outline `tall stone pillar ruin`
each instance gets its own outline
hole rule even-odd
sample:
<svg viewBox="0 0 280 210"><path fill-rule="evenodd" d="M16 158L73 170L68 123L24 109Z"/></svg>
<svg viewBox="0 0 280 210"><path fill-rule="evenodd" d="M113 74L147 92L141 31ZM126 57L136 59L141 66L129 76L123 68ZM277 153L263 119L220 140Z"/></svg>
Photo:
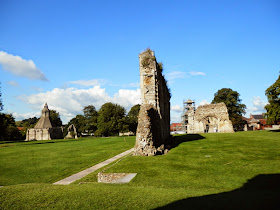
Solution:
<svg viewBox="0 0 280 210"><path fill-rule="evenodd" d="M136 141L134 149L134 155L145 156L150 156L160 154L162 154L167 151L167 145L170 144L170 93L166 83L166 81L162 73L163 68L161 63L157 63L153 50L148 49L139 55L140 77L141 99L142 103L140 109L138 119L138 125L136 135Z"/></svg>

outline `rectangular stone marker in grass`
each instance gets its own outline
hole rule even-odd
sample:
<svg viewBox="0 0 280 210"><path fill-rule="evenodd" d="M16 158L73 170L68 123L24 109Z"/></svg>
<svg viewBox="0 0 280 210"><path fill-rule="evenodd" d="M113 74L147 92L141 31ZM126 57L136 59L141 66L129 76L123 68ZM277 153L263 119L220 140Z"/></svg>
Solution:
<svg viewBox="0 0 280 210"><path fill-rule="evenodd" d="M98 182L101 183L127 183L131 181L137 174L138 173L98 173Z"/></svg>

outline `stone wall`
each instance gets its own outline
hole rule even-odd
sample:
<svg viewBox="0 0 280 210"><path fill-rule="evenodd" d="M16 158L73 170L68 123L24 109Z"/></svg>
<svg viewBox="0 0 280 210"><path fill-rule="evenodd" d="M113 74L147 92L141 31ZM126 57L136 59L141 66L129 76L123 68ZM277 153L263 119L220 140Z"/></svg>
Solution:
<svg viewBox="0 0 280 210"><path fill-rule="evenodd" d="M218 132L223 133L229 133L234 132L233 128L232 123L229 119L228 111L226 105L222 102L223 103L213 104L209 104L200 106L195 110L193 119L192 124L190 122L187 126L193 127L195 129L191 130L188 129L188 133L203 133L207 132L212 133Z"/></svg>
<svg viewBox="0 0 280 210"><path fill-rule="evenodd" d="M162 154L166 152L166 148L169 143L170 139L170 93L166 83L166 81L162 73L162 64L157 63L154 52L148 49L139 55L140 77L141 99L142 103L140 109L138 119L138 125L136 135L136 141L134 149L134 155L149 156L151 155Z"/></svg>
<svg viewBox="0 0 280 210"><path fill-rule="evenodd" d="M26 141L41 140L61 139L63 138L63 132L62 128L56 127L52 128L36 128L28 129L27 132L26 137Z"/></svg>
<svg viewBox="0 0 280 210"><path fill-rule="evenodd" d="M28 129L26 137L26 141L39 140L49 140L51 139L50 134L50 128L45 128L43 129L39 128L41 129L31 128L33 129Z"/></svg>
<svg viewBox="0 0 280 210"><path fill-rule="evenodd" d="M77 139L78 139L76 129L74 124L71 124L68 128L68 132L64 139L74 139L72 138Z"/></svg>

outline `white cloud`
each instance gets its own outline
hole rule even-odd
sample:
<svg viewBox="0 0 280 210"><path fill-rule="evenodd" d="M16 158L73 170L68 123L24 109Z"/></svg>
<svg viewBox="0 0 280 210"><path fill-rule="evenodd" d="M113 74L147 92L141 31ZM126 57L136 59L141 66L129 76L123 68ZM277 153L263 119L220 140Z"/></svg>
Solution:
<svg viewBox="0 0 280 210"><path fill-rule="evenodd" d="M31 86L31 89L37 92L42 92L44 90L42 88L33 86L32 88Z"/></svg>
<svg viewBox="0 0 280 210"><path fill-rule="evenodd" d="M6 82L11 86L16 87L20 86L19 85L19 83L13 80L11 81Z"/></svg>
<svg viewBox="0 0 280 210"><path fill-rule="evenodd" d="M91 80L83 80L71 81L68 83L73 84L77 84L83 86L98 86L105 83L105 80L101 79L93 79Z"/></svg>
<svg viewBox="0 0 280 210"><path fill-rule="evenodd" d="M181 113L176 112L172 111L171 112L171 123L180 123L181 121Z"/></svg>
<svg viewBox="0 0 280 210"><path fill-rule="evenodd" d="M15 56L7 53L3 51L0 51L0 63L3 67L3 69L17 76L24 77L29 78L27 79L38 80L47 81L47 79L43 73L38 69L32 60L26 60L22 58L19 56Z"/></svg>
<svg viewBox="0 0 280 210"><path fill-rule="evenodd" d="M202 75L206 75L206 73L202 72L197 72L191 71L193 72L188 72L190 75L195 76Z"/></svg>
<svg viewBox="0 0 280 210"><path fill-rule="evenodd" d="M134 83L130 83L126 86L128 87L130 87L139 88L140 86L140 82L136 82Z"/></svg>
<svg viewBox="0 0 280 210"><path fill-rule="evenodd" d="M36 117L38 118L40 117L40 113L42 112L37 112L23 113L9 112L8 110L8 113L11 113L16 120L19 121L25 119Z"/></svg>
<svg viewBox="0 0 280 210"><path fill-rule="evenodd" d="M184 78L186 77L186 73L185 72L177 71L173 71L175 72L171 72L166 74L166 78L168 81L172 81L178 78Z"/></svg>
<svg viewBox="0 0 280 210"><path fill-rule="evenodd" d="M183 108L179 105L173 105L175 106L171 106L171 111L173 111L181 113L183 110Z"/></svg>
<svg viewBox="0 0 280 210"><path fill-rule="evenodd" d="M94 86L98 86L105 85L105 84L109 86L124 88L138 88L140 87L140 83L139 82L126 84L118 84L110 83L106 80L102 79L94 79L90 80L83 80L71 81L67 83L72 84L83 86L86 87Z"/></svg>
<svg viewBox="0 0 280 210"><path fill-rule="evenodd" d="M140 87L140 83L138 82L135 83L121 84L108 83L109 86L117 87L124 88L139 88Z"/></svg>
<svg viewBox="0 0 280 210"><path fill-rule="evenodd" d="M249 113L262 113L266 112L264 108L267 104L267 102L263 101L260 96L255 96L257 97L253 97L252 104L253 102L253 107L248 107L246 112Z"/></svg>
<svg viewBox="0 0 280 210"><path fill-rule="evenodd" d="M70 119L74 117L78 114L82 114L83 108L88 105L94 105L97 110L105 103L108 102L116 103L125 107L127 111L135 104L141 103L140 98L140 89L135 90L131 90L121 89L112 97L107 94L104 88L100 88L100 86L95 86L88 89L78 89L73 87L64 89L56 88L52 90L47 92L34 94L27 96L23 96L20 98L27 103L32 105L33 109L40 110L43 108L44 103L48 103L50 109L53 109L59 112L63 123L67 123Z"/></svg>
<svg viewBox="0 0 280 210"><path fill-rule="evenodd" d="M178 71L174 71L166 74L166 79L168 80L169 84L172 84L173 83L175 79L184 78L186 78L192 76L203 76L207 74L203 72L196 72L194 71L186 73L187 72Z"/></svg>
<svg viewBox="0 0 280 210"><path fill-rule="evenodd" d="M208 101L204 99L205 100L203 100L198 104L201 105L205 105L210 103Z"/></svg>
<svg viewBox="0 0 280 210"><path fill-rule="evenodd" d="M140 95L140 89L135 90L121 89L114 95L112 102L119 104L123 106L129 111L128 109L130 109L133 105L140 104L141 104Z"/></svg>
<svg viewBox="0 0 280 210"><path fill-rule="evenodd" d="M171 123L180 123L181 121L181 116L183 111L183 107L182 107L179 105L173 105L175 106L171 106L171 113L170 111L171 119Z"/></svg>

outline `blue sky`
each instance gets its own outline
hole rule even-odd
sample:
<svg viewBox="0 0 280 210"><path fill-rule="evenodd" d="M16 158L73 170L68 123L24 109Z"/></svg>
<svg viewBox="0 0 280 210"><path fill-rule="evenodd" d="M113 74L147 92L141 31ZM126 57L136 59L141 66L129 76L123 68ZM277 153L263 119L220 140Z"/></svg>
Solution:
<svg viewBox="0 0 280 210"><path fill-rule="evenodd" d="M140 102L138 54L149 47L154 51L158 61L163 62L165 75L172 93L171 104L171 122L179 122L183 100L194 99L197 105L211 102L216 92L222 88L230 88L240 93L240 97L247 108L247 114L264 112L263 106L268 102L264 92L278 77L280 69L280 4L279 0L230 1L204 1L200 0L186 1L69 1L28 1L2 0L0 4L0 80L4 112L12 113L19 120L39 115L44 103L48 102L50 108L59 111L64 124L77 114L81 114L84 106L91 104L99 109L102 104L109 101L121 104L129 111L130 107Z"/></svg>

